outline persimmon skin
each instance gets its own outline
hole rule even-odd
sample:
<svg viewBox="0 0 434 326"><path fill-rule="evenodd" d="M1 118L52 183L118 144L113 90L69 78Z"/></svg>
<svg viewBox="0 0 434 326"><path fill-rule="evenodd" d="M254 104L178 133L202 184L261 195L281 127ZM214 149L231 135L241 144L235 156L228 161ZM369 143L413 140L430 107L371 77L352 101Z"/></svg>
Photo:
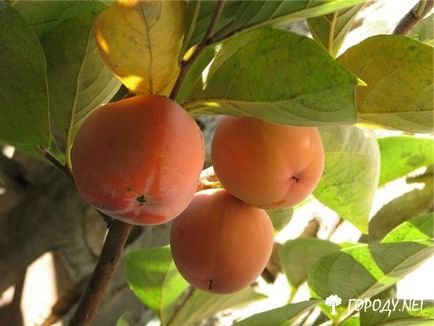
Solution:
<svg viewBox="0 0 434 326"><path fill-rule="evenodd" d="M324 168L324 150L318 129L314 127L300 127L281 125L265 122L251 117L224 117L218 122L212 144L211 157L215 172L223 186L236 197L250 204L263 208L281 208L295 205L303 200L314 190L320 179Z"/></svg>
<svg viewBox="0 0 434 326"><path fill-rule="evenodd" d="M201 132L195 121L175 102L165 97L153 95L154 96L138 96L107 104L95 110L84 122L77 133L71 153L72 171L76 185L83 198L91 205L110 216L132 224L143 225L152 225L164 223L179 215L188 205L194 195L204 160L204 146Z"/></svg>
<svg viewBox="0 0 434 326"><path fill-rule="evenodd" d="M223 294L239 291L254 282L264 269L270 257L273 246L273 229L271 221L264 210L247 204L239 200L223 189L213 189L197 192L188 208L175 220L171 230L171 248L174 261L179 271L186 280L195 287L212 293Z"/></svg>

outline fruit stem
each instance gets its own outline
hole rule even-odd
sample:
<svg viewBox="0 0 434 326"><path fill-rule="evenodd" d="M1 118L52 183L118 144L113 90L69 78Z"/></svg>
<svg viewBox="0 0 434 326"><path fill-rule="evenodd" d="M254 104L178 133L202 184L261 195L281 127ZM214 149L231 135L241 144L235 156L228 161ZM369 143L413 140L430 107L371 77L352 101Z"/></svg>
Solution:
<svg viewBox="0 0 434 326"><path fill-rule="evenodd" d="M213 36L215 32L217 25L219 19L223 10L224 4L224 0L218 0L216 6L214 13L205 35L202 41L197 46L190 58L186 61L182 61L181 69L173 88L170 95L171 99L175 100L177 95L181 89L182 83L186 77L187 73L193 64L206 47L210 44Z"/></svg>
<svg viewBox="0 0 434 326"><path fill-rule="evenodd" d="M69 323L70 326L75 326L90 325L103 298L105 291L108 286L117 263L121 256L129 234L132 229L133 225L118 220L114 220L110 225L108 233L104 243L102 251L97 264L90 279L85 292L82 297L72 318Z"/></svg>

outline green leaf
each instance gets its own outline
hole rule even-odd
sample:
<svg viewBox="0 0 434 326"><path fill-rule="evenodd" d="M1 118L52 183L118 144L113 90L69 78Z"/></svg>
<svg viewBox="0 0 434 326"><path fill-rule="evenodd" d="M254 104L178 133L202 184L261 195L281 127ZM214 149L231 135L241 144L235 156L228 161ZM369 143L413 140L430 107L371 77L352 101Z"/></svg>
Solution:
<svg viewBox="0 0 434 326"><path fill-rule="evenodd" d="M287 31L266 28L240 34L216 48L220 49L211 65L202 89L197 84L193 87L196 91L191 93L188 102L182 105L193 114L223 114L243 116L251 116L272 122L295 125L317 125L343 123L351 123L355 121L354 89L357 85L357 79L338 64L313 40Z"/></svg>
<svg viewBox="0 0 434 326"><path fill-rule="evenodd" d="M369 235L375 240L380 240L390 231L402 223L428 211L432 208L434 203L433 192L433 185L432 180L428 179L423 189L415 189L401 196L394 199L382 207L371 220L369 224Z"/></svg>
<svg viewBox="0 0 434 326"><path fill-rule="evenodd" d="M313 264L321 258L331 253L340 251L339 245L329 241L316 238L300 238L287 241L280 249L280 256L282 267L290 284L295 288L299 287L301 285L307 280L309 271Z"/></svg>
<svg viewBox="0 0 434 326"><path fill-rule="evenodd" d="M320 16L347 8L359 3L364 2L364 0L319 0L315 1L305 0L289 0L272 1L262 0L260 1L243 1L238 10L233 22L228 30L230 30L226 35L245 30L249 30L265 26L278 26L302 19L313 17Z"/></svg>
<svg viewBox="0 0 434 326"><path fill-rule="evenodd" d="M16 142L26 144L36 144L48 146L49 142L49 126L48 99L46 78L46 64L43 51L37 37L25 21L16 11L6 4L0 2L0 141L9 142Z"/></svg>
<svg viewBox="0 0 434 326"><path fill-rule="evenodd" d="M243 305L258 300L266 298L266 296L255 291L251 286L238 292L225 295L217 295L208 293L198 290L194 290L192 294L185 302L182 307L174 317L169 324L171 326L179 326L192 325L223 310Z"/></svg>
<svg viewBox="0 0 434 326"><path fill-rule="evenodd" d="M432 246L422 242L404 242L402 243L379 243L367 245L363 244L342 249L341 252L333 253L320 259L312 268L309 273L308 282L310 288L316 297L324 298L332 294L335 294L342 298L344 306L349 299L367 298L375 295L390 287L416 268L423 262L433 254Z"/></svg>
<svg viewBox="0 0 434 326"><path fill-rule="evenodd" d="M178 272L172 259L170 248L167 246L158 248L150 248L129 252L126 257L126 263L125 276L130 287L136 296L159 316L164 325L173 313L179 298L187 287L187 283Z"/></svg>
<svg viewBox="0 0 434 326"><path fill-rule="evenodd" d="M272 222L274 230L277 232L281 231L290 221L292 217L293 213L293 207L288 207L290 208L270 209L266 210L266 211Z"/></svg>
<svg viewBox="0 0 434 326"><path fill-rule="evenodd" d="M401 136L397 137L388 137L378 139L379 146L381 154L381 171L379 184L383 185L388 182L404 176L418 168L434 164L434 139L430 138L419 138L408 136Z"/></svg>
<svg viewBox="0 0 434 326"><path fill-rule="evenodd" d="M337 54L346 36L350 30L357 15L360 10L364 5L364 1L361 1L359 4L327 15L307 19L308 26L313 38L317 41L331 54L335 57Z"/></svg>
<svg viewBox="0 0 434 326"><path fill-rule="evenodd" d="M427 17L417 24L413 30L411 32L409 36L412 38L429 45L434 46L434 14L431 14L431 15Z"/></svg>
<svg viewBox="0 0 434 326"><path fill-rule="evenodd" d="M48 81L50 97L50 109L56 124L66 141L67 147L66 154L68 158L75 134L81 124L91 111L110 100L120 87L120 83L101 59L92 32L92 26L95 14L85 14L66 20L59 24L45 36L42 43L47 56L48 68Z"/></svg>
<svg viewBox="0 0 434 326"><path fill-rule="evenodd" d="M433 325L434 315L434 302L427 300L403 300L397 299L390 302L387 306L391 308L395 305L395 309L389 313L387 310L382 312L371 309L366 310L364 309L360 311L360 324L363 326L381 326L385 325L390 326L428 326ZM387 304L387 300L381 301L381 307L383 307Z"/></svg>
<svg viewBox="0 0 434 326"><path fill-rule="evenodd" d="M386 235L381 242L385 243L392 242L420 241L427 241L434 240L434 213L430 212L432 213L425 214L403 223L398 226Z"/></svg>
<svg viewBox="0 0 434 326"><path fill-rule="evenodd" d="M275 309L270 310L265 312L256 314L248 318L234 324L234 326L288 326L293 325L300 316L304 313L310 309L314 308L320 301L318 300L310 300L292 304L291 304Z"/></svg>
<svg viewBox="0 0 434 326"><path fill-rule="evenodd" d="M51 30L63 21L67 19L79 16L86 13L99 12L108 7L100 1L82 1L78 0L66 1L45 1L13 0L9 2L14 9L18 11L21 15L32 28L37 35L41 39Z"/></svg>
<svg viewBox="0 0 434 326"><path fill-rule="evenodd" d="M378 181L380 166L380 155L375 135L371 130L363 129L353 126L339 126L335 127L321 127L320 130L325 152L325 167L323 175L317 187L314 192L314 196L322 203L335 211L344 219L350 222L365 233L368 231L368 221L371 207Z"/></svg>
<svg viewBox="0 0 434 326"><path fill-rule="evenodd" d="M365 82L368 86L356 89L356 96L360 121L409 132L432 132L433 128L433 67L432 60L434 48L401 35L378 35L367 39L351 48L338 58L339 62Z"/></svg>

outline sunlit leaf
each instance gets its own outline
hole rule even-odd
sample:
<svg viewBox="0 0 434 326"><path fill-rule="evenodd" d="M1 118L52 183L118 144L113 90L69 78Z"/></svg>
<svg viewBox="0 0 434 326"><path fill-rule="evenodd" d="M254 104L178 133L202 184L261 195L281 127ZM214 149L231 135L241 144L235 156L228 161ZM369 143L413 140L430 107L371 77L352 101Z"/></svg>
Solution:
<svg viewBox="0 0 434 326"><path fill-rule="evenodd" d="M394 229L385 236L381 242L385 243L390 242L422 241L430 241L434 240L434 213L429 213L417 217L401 224Z"/></svg>
<svg viewBox="0 0 434 326"><path fill-rule="evenodd" d="M187 288L187 283L178 272L172 259L169 247L161 247L159 248L150 248L133 251L127 254L125 274L128 284L137 297L148 307L158 314L164 325L173 313L180 296Z"/></svg>
<svg viewBox="0 0 434 326"><path fill-rule="evenodd" d="M179 71L178 58L182 47L184 34L186 30L186 1L150 1L124 0L116 3L100 14L95 23L95 34L100 53L107 64L122 82L131 90L137 93L168 95L175 81Z"/></svg>
<svg viewBox="0 0 434 326"><path fill-rule="evenodd" d="M262 313L256 314L248 318L234 324L234 326L277 326L275 325L284 326L288 326L295 325L294 322L304 313L310 309L314 308L320 301L318 300L310 300L292 304L290 304L279 308L266 311Z"/></svg>
<svg viewBox="0 0 434 326"><path fill-rule="evenodd" d="M381 171L379 184L382 185L388 182L404 176L418 168L434 164L434 138L419 138L408 136L400 136L398 137L387 137L378 139L379 146L381 154Z"/></svg>
<svg viewBox="0 0 434 326"><path fill-rule="evenodd" d="M295 125L317 125L355 122L354 90L357 85L357 79L338 64L315 42L310 39L287 31L266 28L240 34L217 47L218 53L211 65L205 80L196 75L192 80L196 80L196 84L189 87L193 90L184 106L193 114L207 114L211 113L244 116L253 116L267 121Z"/></svg>
<svg viewBox="0 0 434 326"><path fill-rule="evenodd" d="M434 123L433 105L433 62L434 48L401 35L378 35L367 39L351 48L338 58L339 62L365 82L368 87L361 87L356 90L359 120L366 123L375 124L389 128L412 132L432 132Z"/></svg>
<svg viewBox="0 0 434 326"><path fill-rule="evenodd" d="M365 234L368 230L368 221L372 203L377 186L380 169L380 155L376 138L374 134L371 130L363 129L353 126L339 126L335 127L321 127L320 131L325 151L325 167L323 175L317 187L314 192L315 197L322 203L335 211L344 219L350 222L357 227Z"/></svg>

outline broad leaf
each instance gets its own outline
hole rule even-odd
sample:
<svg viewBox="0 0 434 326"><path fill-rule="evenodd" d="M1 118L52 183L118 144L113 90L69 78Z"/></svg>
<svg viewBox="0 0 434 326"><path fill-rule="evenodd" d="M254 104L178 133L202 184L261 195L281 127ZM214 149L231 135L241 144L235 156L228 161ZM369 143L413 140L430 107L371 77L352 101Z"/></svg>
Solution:
<svg viewBox="0 0 434 326"><path fill-rule="evenodd" d="M431 179L428 179L423 189L415 189L401 196L394 199L382 207L371 220L369 224L369 235L375 240L380 240L390 231L402 223L428 211L432 208L434 203L433 192L433 183Z"/></svg>
<svg viewBox="0 0 434 326"><path fill-rule="evenodd" d="M335 211L344 219L350 222L365 233L368 231L368 221L373 198L377 187L380 168L380 155L376 138L373 132L367 129L363 129L353 126L338 126L336 127L324 127L320 128L321 135L325 151L325 167L323 175L314 193L315 197L322 203Z"/></svg>
<svg viewBox="0 0 434 326"><path fill-rule="evenodd" d="M185 302L181 308L169 323L170 326L178 326L193 325L198 322L217 313L226 309L233 308L258 300L266 298L265 295L255 292L251 286L238 292L224 295L218 295L212 294L198 290L194 290L192 294Z"/></svg>
<svg viewBox="0 0 434 326"><path fill-rule="evenodd" d="M234 324L234 326L288 326L293 325L300 316L304 313L310 309L314 308L320 301L318 300L310 300L292 304L291 304L275 309L270 310L265 312L256 314L248 318Z"/></svg>
<svg viewBox="0 0 434 326"><path fill-rule="evenodd" d="M282 0L274 1L260 0L258 1L243 1L239 8L232 24L227 28L228 32L222 35L229 35L233 33L248 29L253 29L265 26L280 26L297 20L320 16L346 8L350 7L359 3L364 2L364 0L319 0L315 1L305 0Z"/></svg>
<svg viewBox="0 0 434 326"><path fill-rule="evenodd" d="M408 136L400 136L398 137L388 137L378 139L379 146L381 154L381 171L379 184L383 185L388 182L404 176L418 168L434 164L434 138L419 138Z"/></svg>
<svg viewBox="0 0 434 326"><path fill-rule="evenodd" d="M332 242L315 238L300 238L287 241L281 248L279 252L282 266L288 280L292 287L296 288L298 287L307 280L308 274L310 269L315 262L321 258L331 253L340 251L340 247L336 244Z"/></svg>
<svg viewBox="0 0 434 326"><path fill-rule="evenodd" d="M133 251L127 254L126 259L126 263L125 276L130 287L135 294L144 304L157 313L164 325L173 313L179 298L188 286L186 282L178 272L172 260L170 248L168 247L150 248Z"/></svg>
<svg viewBox="0 0 434 326"><path fill-rule="evenodd" d="M26 144L36 144L47 146L49 142L49 115L46 76L46 64L43 51L37 37L21 16L7 4L0 2L0 141L7 142L16 142Z"/></svg>
<svg viewBox="0 0 434 326"><path fill-rule="evenodd" d="M430 241L434 240L434 213L428 213L415 218L411 220L405 222L401 224L394 229L385 236L381 242L385 243L390 242L422 241Z"/></svg>
<svg viewBox="0 0 434 326"><path fill-rule="evenodd" d="M48 80L50 99L50 110L57 126L66 141L67 147L66 153L68 158L70 148L73 142L74 136L78 128L91 111L112 98L119 88L120 84L100 58L92 32L92 26L95 14L85 14L66 20L58 25L48 33L43 40L43 46L46 53L48 65Z"/></svg>
<svg viewBox="0 0 434 326"><path fill-rule="evenodd" d="M95 23L95 34L100 53L107 64L124 84L132 91L143 94L157 94L168 95L175 81L179 71L178 58L182 47L184 35L186 31L186 1L123 1L116 3L100 14Z"/></svg>
<svg viewBox="0 0 434 326"><path fill-rule="evenodd" d="M357 85L357 79L338 64L313 40L287 31L265 28L241 34L223 43L214 60L204 81L200 80L191 88L195 90L183 106L193 114L207 114L212 113L255 117L272 122L295 125L317 125L355 122L354 90Z"/></svg>
<svg viewBox="0 0 434 326"><path fill-rule="evenodd" d="M270 209L266 210L266 211L272 222L274 230L277 232L281 231L290 221L292 217L293 213L293 209L294 208L290 207L288 208L274 209Z"/></svg>
<svg viewBox="0 0 434 326"><path fill-rule="evenodd" d="M427 17L417 24L413 30L411 32L409 36L417 40L425 43L429 45L434 46L434 14L431 14L431 15Z"/></svg>
<svg viewBox="0 0 434 326"><path fill-rule="evenodd" d="M338 61L360 78L367 83L367 87L356 89L356 96L360 121L390 128L412 132L432 132L433 128L433 63L432 59L434 52L432 47L400 35L379 35L367 39L351 48L338 58Z"/></svg>
<svg viewBox="0 0 434 326"><path fill-rule="evenodd" d="M391 286L415 269L433 254L433 249L431 245L423 242L404 242L402 243L379 243L367 245L359 245L342 249L340 252L333 253L320 259L312 268L309 274L308 283L310 288L316 297L325 298L331 294L335 294L342 298L342 304L346 305L349 299L367 298L375 295L383 291Z"/></svg>
<svg viewBox="0 0 434 326"><path fill-rule="evenodd" d="M311 18L307 20L309 28L314 39L320 43L328 52L334 56L336 56L346 36L350 30L357 15L364 4L362 0L359 4L327 15Z"/></svg>
<svg viewBox="0 0 434 326"><path fill-rule="evenodd" d="M401 300L397 299L395 300L385 300L381 302L381 307L389 307L391 311L386 310L384 311L375 311L371 309L366 310L364 309L360 311L360 325L365 326L381 326L385 325L390 326L429 326L434 324L434 302L427 300Z"/></svg>
<svg viewBox="0 0 434 326"><path fill-rule="evenodd" d="M13 0L9 2L22 16L32 28L37 35L41 39L51 30L63 21L67 19L79 16L86 13L97 13L108 7L100 1L87 1L75 0L63 1L17 0Z"/></svg>

